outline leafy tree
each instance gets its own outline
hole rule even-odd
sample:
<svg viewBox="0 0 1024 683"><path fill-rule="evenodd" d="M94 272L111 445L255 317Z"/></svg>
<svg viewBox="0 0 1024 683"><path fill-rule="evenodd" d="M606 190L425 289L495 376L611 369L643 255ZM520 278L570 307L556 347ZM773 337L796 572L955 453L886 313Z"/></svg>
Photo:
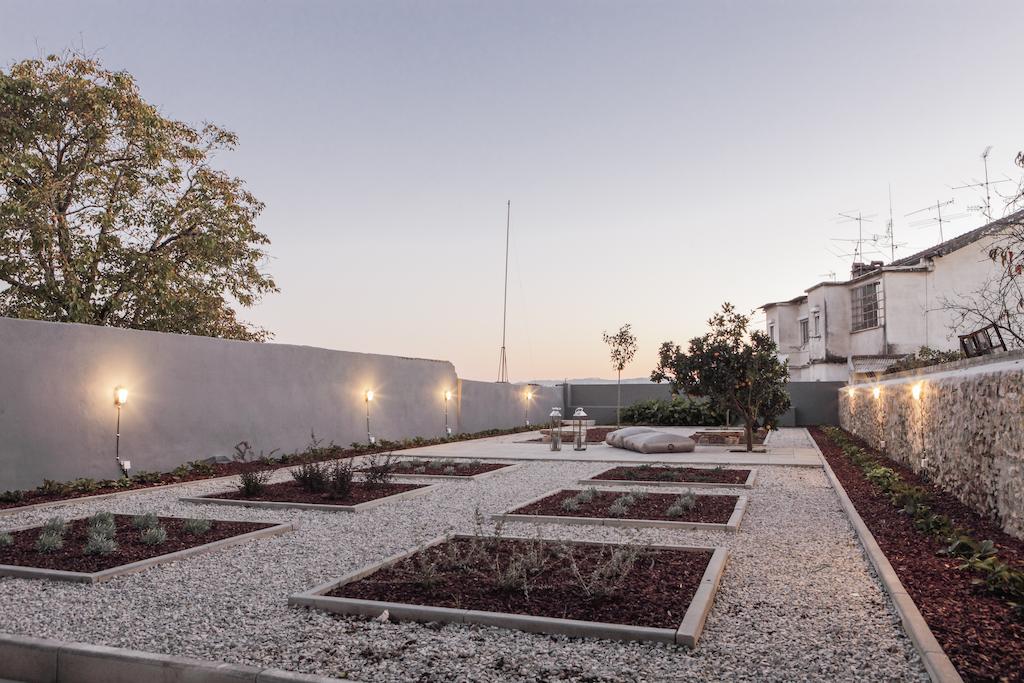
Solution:
<svg viewBox="0 0 1024 683"><path fill-rule="evenodd" d="M687 354L683 353L679 346L670 341L662 344L659 350L659 363L650 376L654 382L671 381L675 391L681 390L709 398L721 411L730 410L743 416L747 450L753 450L753 432L757 427L770 424L791 406L785 388L788 375L787 365L778 359L776 345L767 334L760 330L749 331L749 317L737 312L732 304L726 303L708 322L711 330L704 335L690 340Z"/></svg>
<svg viewBox="0 0 1024 683"><path fill-rule="evenodd" d="M610 335L606 332L602 333L603 340L609 347L612 366L617 372L617 393L616 422L617 426L621 426L621 375L622 371L634 357L637 349L636 338L631 332L631 325L626 323L615 334Z"/></svg>
<svg viewBox="0 0 1024 683"><path fill-rule="evenodd" d="M236 135L208 123L199 129L161 116L157 108L143 100L130 73L106 71L96 60L73 54L17 62L0 74L0 288L0 315L264 341L270 334L238 320L230 300L248 308L277 287L271 277L259 271L269 239L255 228L255 220L264 207L245 187L242 181L210 166L214 152L235 147Z"/></svg>

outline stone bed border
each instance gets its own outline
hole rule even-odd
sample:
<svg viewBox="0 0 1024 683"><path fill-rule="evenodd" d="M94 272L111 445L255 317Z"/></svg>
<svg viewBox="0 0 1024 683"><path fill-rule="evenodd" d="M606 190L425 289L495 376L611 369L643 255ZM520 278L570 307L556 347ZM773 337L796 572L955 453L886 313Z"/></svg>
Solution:
<svg viewBox="0 0 1024 683"><path fill-rule="evenodd" d="M150 680L162 683L273 683L329 683L339 679L272 668L265 668L147 652L130 649L0 633L0 678L35 683L131 683Z"/></svg>
<svg viewBox="0 0 1024 683"><path fill-rule="evenodd" d="M583 485L612 486L639 486L662 487L697 488L753 488L758 470L750 467L747 479L742 483L737 484L709 482L688 482L682 481L676 482L648 480L604 480L592 478L578 480L576 484ZM714 469L714 467L700 466L686 466L695 469ZM727 466L722 469L729 470L749 469L739 467ZM665 466L679 466L672 464L666 464ZM664 465L651 464L655 467Z"/></svg>
<svg viewBox="0 0 1024 683"><path fill-rule="evenodd" d="M280 501L272 501L237 499L213 498L205 496L179 498L179 501L197 504L210 504L269 509L293 509L352 513L367 510L391 502L423 495L440 486L440 484L424 484L418 488L367 501L353 505L342 505Z"/></svg>
<svg viewBox="0 0 1024 683"><path fill-rule="evenodd" d="M474 481L487 478L512 471L523 467L528 463L510 463L490 462L481 460L481 464L498 464L503 466L501 468L492 470L469 476L463 475L458 475L403 473L396 473L392 474L392 478L422 478L431 480L446 481ZM441 460L444 458L418 458L422 460Z"/></svg>
<svg viewBox="0 0 1024 683"><path fill-rule="evenodd" d="M160 555L94 572L83 572L49 569L17 565L0 565L0 576L27 579L43 579L83 583L96 583L106 581L116 577L138 572L160 564L178 561L192 556L226 548L260 538L279 535L296 529L297 525L290 523L258 522L254 523L267 523L273 525L263 529L259 529L186 549ZM38 524L10 530L17 531L39 528Z"/></svg>
<svg viewBox="0 0 1024 683"><path fill-rule="evenodd" d="M472 610L329 596L331 590L366 577L378 571L389 567L423 550L456 538L474 538L470 535L449 532L406 551L401 552L303 592L288 596L288 605L314 608L338 614L377 617L386 610L392 619L414 621L476 624L537 633L618 640L675 643L695 648L702 632L728 559L729 551L723 547L652 545L647 547L658 550L712 551L712 556L682 620L676 629L648 627L477 610ZM539 539L574 545L620 546L615 542L554 539ZM538 540L529 537L502 536L510 540Z"/></svg>
<svg viewBox="0 0 1024 683"><path fill-rule="evenodd" d="M852 526L882 586L892 602L901 621L903 628L920 656L930 679L935 683L963 683L963 679L938 642L920 611L906 590L893 567L868 528L815 441L815 448L818 452L825 474Z"/></svg>
<svg viewBox="0 0 1024 683"><path fill-rule="evenodd" d="M748 497L742 494L737 496L738 500L727 523L695 522L603 517L576 517L572 516L517 514L511 511L530 505L548 497L564 491L580 491L580 489L561 487L547 492L499 513L490 515L491 520L518 523L551 524L573 524L633 528L658 528L684 530L716 530L738 532L744 514L748 503ZM629 489L606 489L605 492L614 492L631 493ZM699 496L709 494L694 494Z"/></svg>

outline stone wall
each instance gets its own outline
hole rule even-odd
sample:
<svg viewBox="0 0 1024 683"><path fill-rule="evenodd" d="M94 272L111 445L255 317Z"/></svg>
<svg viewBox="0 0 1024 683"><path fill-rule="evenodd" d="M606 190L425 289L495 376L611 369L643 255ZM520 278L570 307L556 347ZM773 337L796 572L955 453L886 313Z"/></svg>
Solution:
<svg viewBox="0 0 1024 683"><path fill-rule="evenodd" d="M917 472L923 471L939 485L979 512L997 520L1006 532L1024 539L1024 361L1018 353L954 367L938 366L874 383L856 384L839 392L840 425Z"/></svg>

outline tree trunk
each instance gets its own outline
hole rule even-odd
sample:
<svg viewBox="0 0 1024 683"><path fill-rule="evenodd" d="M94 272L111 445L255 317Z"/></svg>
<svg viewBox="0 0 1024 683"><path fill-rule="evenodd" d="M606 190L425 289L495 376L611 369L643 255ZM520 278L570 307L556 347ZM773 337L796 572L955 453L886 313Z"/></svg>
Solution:
<svg viewBox="0 0 1024 683"><path fill-rule="evenodd" d="M744 425L746 442L746 452L753 452L753 431L751 421L750 419L745 417L745 421Z"/></svg>
<svg viewBox="0 0 1024 683"><path fill-rule="evenodd" d="M616 418L616 424L617 428L621 426L620 418L621 404L621 370L618 370L617 383L617 395Z"/></svg>

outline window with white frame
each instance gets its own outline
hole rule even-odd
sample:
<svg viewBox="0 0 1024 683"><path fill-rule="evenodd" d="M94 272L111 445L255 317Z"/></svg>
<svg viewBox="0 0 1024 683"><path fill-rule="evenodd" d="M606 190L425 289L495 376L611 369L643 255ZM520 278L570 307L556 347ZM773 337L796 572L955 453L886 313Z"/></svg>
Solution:
<svg viewBox="0 0 1024 683"><path fill-rule="evenodd" d="M804 318L799 321L800 329L800 337L802 345L806 345L809 340L809 326L808 319Z"/></svg>
<svg viewBox="0 0 1024 683"><path fill-rule="evenodd" d="M776 341L775 327L775 323L770 323L769 326L769 334L770 338L773 342Z"/></svg>
<svg viewBox="0 0 1024 683"><path fill-rule="evenodd" d="M851 329L853 332L879 326L880 318L880 280L854 288L851 292Z"/></svg>

